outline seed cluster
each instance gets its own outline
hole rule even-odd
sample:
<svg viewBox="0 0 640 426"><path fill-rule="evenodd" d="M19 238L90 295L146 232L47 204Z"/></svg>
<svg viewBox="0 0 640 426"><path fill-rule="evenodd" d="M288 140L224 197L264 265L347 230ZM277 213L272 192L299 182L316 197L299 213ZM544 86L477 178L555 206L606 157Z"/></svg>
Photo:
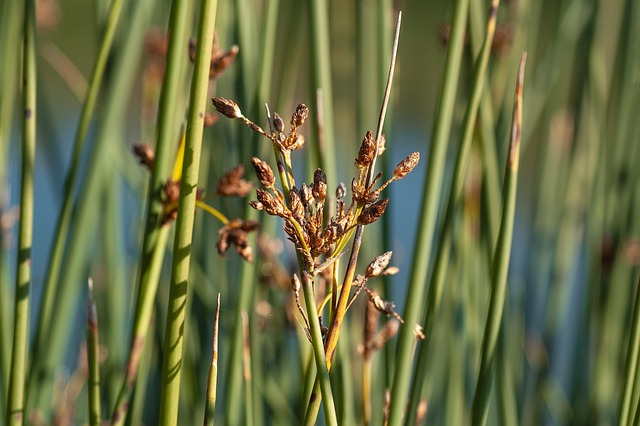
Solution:
<svg viewBox="0 0 640 426"><path fill-rule="evenodd" d="M218 112L228 118L241 120L248 127L271 141L275 149L282 191L276 187L276 175L270 165L262 159L254 157L251 162L262 188L255 189L257 200L249 202L252 207L283 219L285 236L294 244L302 260L304 276L311 279L332 264L342 253L355 228L373 223L383 215L389 203L389 198L381 198L382 192L391 182L402 179L414 169L419 161L419 153L415 152L409 155L398 164L387 181L378 186L382 173L373 176L372 170L376 157L384 151L384 137L377 140L370 131L365 134L355 159L356 174L351 183L351 200L346 200L346 186L340 182L335 191L335 201L330 203L327 177L323 170L317 169L314 173L313 181L297 186L292 171L290 153L304 146L304 138L297 132L308 117L309 109L303 104L298 105L289 122L289 128L285 132L285 123L280 115L267 110L270 132L266 131L243 115L241 109L233 100L222 98L212 98L213 104ZM388 252L379 256L368 266L364 275L356 275L353 282L357 290L349 306L362 291L368 293L372 305L378 312L403 320L395 311L393 302L386 301L373 291L366 287L367 280L382 275L390 275L398 272L396 267L388 267L392 253ZM291 285L297 307L304 319L307 330L309 325L299 301L300 277L293 275Z"/></svg>

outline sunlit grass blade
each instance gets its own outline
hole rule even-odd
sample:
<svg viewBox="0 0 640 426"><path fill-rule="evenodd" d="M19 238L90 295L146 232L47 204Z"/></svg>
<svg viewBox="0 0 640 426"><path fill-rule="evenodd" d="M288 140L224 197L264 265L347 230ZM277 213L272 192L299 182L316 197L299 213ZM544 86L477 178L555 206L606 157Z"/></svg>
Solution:
<svg viewBox="0 0 640 426"><path fill-rule="evenodd" d="M167 320L165 328L164 351L160 411L160 424L176 424L178 420L178 407L180 390L182 354L186 309L186 300L191 258L190 254L193 235L193 229L205 110L207 103L207 96L217 4L217 0L204 0L200 12L196 52L191 89L182 177L180 185L180 195L174 245Z"/></svg>
<svg viewBox="0 0 640 426"><path fill-rule="evenodd" d="M518 72L511 127L511 135L503 188L503 205L501 222L497 245L492 268L492 285L489 309L483 340L478 380L473 403L472 420L473 425L486 425L491 387L495 365L495 360L505 298L512 239L517 187L520 143L522 124L522 98L526 53L523 53Z"/></svg>

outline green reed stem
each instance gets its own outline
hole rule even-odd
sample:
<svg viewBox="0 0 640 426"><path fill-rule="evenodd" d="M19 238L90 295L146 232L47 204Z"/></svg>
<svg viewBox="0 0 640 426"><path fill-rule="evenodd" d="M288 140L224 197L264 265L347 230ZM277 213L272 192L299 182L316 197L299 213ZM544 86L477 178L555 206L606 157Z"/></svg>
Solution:
<svg viewBox="0 0 640 426"><path fill-rule="evenodd" d="M201 7L195 60L191 91L179 201L174 244L169 299L165 331L160 413L160 424L167 425L177 424L181 371L187 289L191 258L190 253L192 241L198 178L205 110L207 103L207 95L217 4L217 0L204 0Z"/></svg>
<svg viewBox="0 0 640 426"><path fill-rule="evenodd" d="M96 305L93 296L93 283L90 277L88 286L89 290L89 297L87 305L87 328L86 332L87 346L88 376L88 384L89 424L92 426L99 426L101 422L100 376L99 330L98 327L98 319Z"/></svg>
<svg viewBox="0 0 640 426"><path fill-rule="evenodd" d="M218 292L216 313L214 320L212 342L212 357L208 375L206 397L204 422L204 426L213 426L214 424L216 400L217 400L217 387L218 365L218 347L220 304L220 295Z"/></svg>
<svg viewBox="0 0 640 426"><path fill-rule="evenodd" d="M636 378L636 373L638 362L638 354L640 351L640 281L639 281L636 292L630 336L627 353L626 364L624 375L624 382L621 395L618 413L618 425L623 426L628 425L630 417L633 413L631 401L631 397Z"/></svg>
<svg viewBox="0 0 640 426"><path fill-rule="evenodd" d="M161 91L158 118L158 132L155 152L156 156L149 181L149 188L147 196L147 215L140 264L140 272L134 322L129 357L125 376L116 403L112 417L112 424L121 424L125 421L132 390L136 382L140 360L149 328L166 246L170 228L168 224L161 227L160 222L163 210L163 206L160 196L161 187L167 177L172 156L171 149L175 147L175 141L178 137L175 121L175 105L179 96L183 74L182 68L187 48L187 26L189 15L189 1L174 1L172 5L169 26L169 38L166 70Z"/></svg>
<svg viewBox="0 0 640 426"><path fill-rule="evenodd" d="M240 404L243 400L234 396L241 392L242 378L240 369L242 341L242 328L241 311L251 312L250 304L254 293L255 273L255 266L243 261L240 270L238 301L234 313L234 323L228 359L229 364L226 394L232 396L226 399L225 416L229 424L240 424ZM278 6L279 0L267 2L266 21L264 27L261 64L259 85L257 89L257 97L262 102L269 97L273 70L278 14ZM247 205L244 211L244 217L248 220L257 220L259 216L257 211ZM266 142L258 145L258 158L266 157L268 149ZM274 146L274 154L276 161L280 161L280 156ZM281 181L284 187L286 181L281 173ZM284 195L288 200L288 190ZM253 247L253 237L249 237ZM282 168L278 167L279 173Z"/></svg>
<svg viewBox="0 0 640 426"><path fill-rule="evenodd" d="M405 407L407 393L411 378L413 346L415 341L414 326L417 322L423 303L428 267L438 208L439 194L443 176L446 149L450 131L464 41L464 34L469 2L468 0L456 0L453 19L438 110L431 144L423 195L421 211L418 227L418 237L415 246L404 315L405 325L401 329L396 352L394 381L391 393L389 424L395 426L400 424Z"/></svg>
<svg viewBox="0 0 640 426"><path fill-rule="evenodd" d="M517 188L520 143L522 124L522 97L526 52L522 56L518 72L518 78L516 86L509 150L503 188L503 201L502 218L492 270L492 287L488 313L483 340L481 360L477 385L472 408L472 425L482 425L486 424L498 339L506 294L507 277L510 257Z"/></svg>
<svg viewBox="0 0 640 426"><path fill-rule="evenodd" d="M321 89L322 103L322 111L318 111L318 116L323 118L323 126L319 128L317 121L313 119L314 133L322 144L314 144L315 154L320 163L320 167L325 173L327 177L328 187L334 187L337 183L338 176L335 155L335 135L331 65L331 59L329 43L328 4L327 0L311 0L310 14L312 65L312 94L315 94L317 89Z"/></svg>
<svg viewBox="0 0 640 426"><path fill-rule="evenodd" d="M465 183L467 169L477 114L486 79L485 73L493 41L499 4L499 0L492 0L488 15L485 38L480 53L476 59L471 92L464 119L461 142L456 160L451 187L445 212L444 223L440 231L438 247L434 269L431 278L427 298L427 305L423 323L425 328L425 339L420 343L416 371L414 376L409 407L407 413L407 424L415 424L416 409L421 398L421 390L427 374L427 357L430 347L430 341L439 311L446 281L454 224Z"/></svg>
<svg viewBox="0 0 640 426"><path fill-rule="evenodd" d="M14 324L8 399L6 417L7 425L22 425L25 417L24 402L26 367L28 355L30 291L31 275L31 254L33 230L34 184L34 171L36 140L36 55L35 0L25 2L23 36L23 62L22 66L23 94L22 104L23 108L23 130L20 214L14 313Z"/></svg>
<svg viewBox="0 0 640 426"><path fill-rule="evenodd" d="M70 167L64 183L65 193L62 208L57 219L56 228L48 264L42 302L38 318L34 348L34 353L39 353L45 342L44 335L48 333L48 326L51 322L60 280L60 273L65 250L64 249L70 226L73 207L74 196L78 183L79 163L91 120L94 114L96 103L119 20L124 0L113 0L111 4L104 34L92 72L87 92L76 131Z"/></svg>

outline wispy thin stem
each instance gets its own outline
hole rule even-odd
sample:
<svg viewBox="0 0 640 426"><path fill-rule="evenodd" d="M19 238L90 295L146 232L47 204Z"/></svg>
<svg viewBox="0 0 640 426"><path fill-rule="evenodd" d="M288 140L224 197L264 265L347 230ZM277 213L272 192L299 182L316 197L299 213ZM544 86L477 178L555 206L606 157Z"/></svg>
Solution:
<svg viewBox="0 0 640 426"><path fill-rule="evenodd" d="M100 386L100 364L99 335L97 311L93 295L93 280L89 277L88 284L89 297L87 304L87 328L86 332L87 346L88 376L88 384L89 424L92 426L99 426L101 423L101 409Z"/></svg>
<svg viewBox="0 0 640 426"><path fill-rule="evenodd" d="M220 295L218 292L216 312L213 326L212 345L212 355L207 384L206 401L204 422L204 426L214 426L215 411L217 396L218 357L219 320L220 312Z"/></svg>

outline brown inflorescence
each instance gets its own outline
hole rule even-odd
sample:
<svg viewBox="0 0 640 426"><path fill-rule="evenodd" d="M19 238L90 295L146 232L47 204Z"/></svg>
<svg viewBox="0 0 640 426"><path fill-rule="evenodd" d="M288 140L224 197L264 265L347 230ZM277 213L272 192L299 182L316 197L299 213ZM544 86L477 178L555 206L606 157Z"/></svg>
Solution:
<svg viewBox="0 0 640 426"><path fill-rule="evenodd" d="M216 193L222 196L236 196L243 197L249 194L253 187L251 183L243 178L244 172L244 168L241 164L224 173L219 180L216 191Z"/></svg>

